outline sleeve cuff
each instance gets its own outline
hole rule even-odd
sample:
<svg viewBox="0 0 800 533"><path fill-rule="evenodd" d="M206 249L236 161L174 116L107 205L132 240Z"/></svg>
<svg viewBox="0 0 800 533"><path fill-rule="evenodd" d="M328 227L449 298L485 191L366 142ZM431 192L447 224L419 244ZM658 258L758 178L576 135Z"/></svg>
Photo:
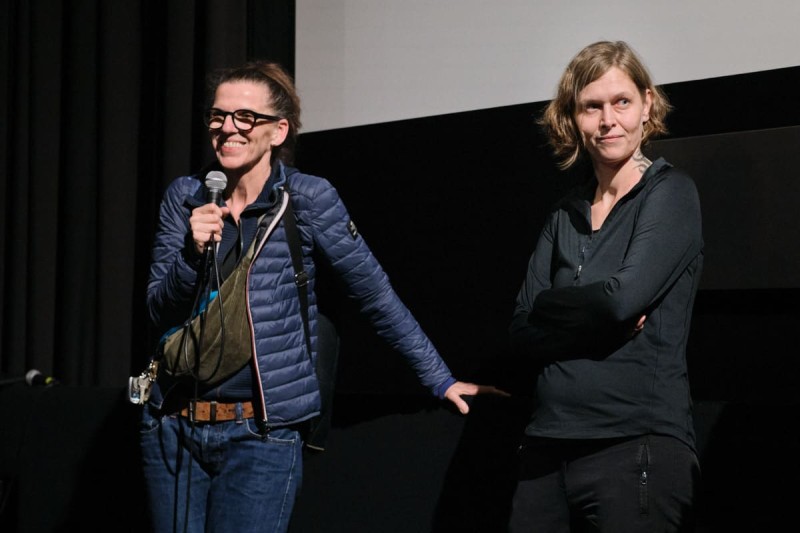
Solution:
<svg viewBox="0 0 800 533"><path fill-rule="evenodd" d="M203 254L198 253L194 245L191 232L186 234L184 248L181 250L181 254L184 260L193 270L198 271L201 269L204 257Z"/></svg>
<svg viewBox="0 0 800 533"><path fill-rule="evenodd" d="M446 391L457 381L454 377L450 377L438 386L436 387L434 392L439 399L444 399Z"/></svg>

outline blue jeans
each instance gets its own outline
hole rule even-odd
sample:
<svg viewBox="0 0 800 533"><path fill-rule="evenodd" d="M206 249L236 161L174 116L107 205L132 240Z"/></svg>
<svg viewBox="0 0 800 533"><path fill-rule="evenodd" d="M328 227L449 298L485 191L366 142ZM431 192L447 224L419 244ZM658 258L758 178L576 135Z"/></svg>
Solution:
<svg viewBox="0 0 800 533"><path fill-rule="evenodd" d="M520 469L509 529L512 533L561 533L590 532L617 533L694 532L693 502L700 473L697 458L689 446L675 438L655 435L645 435L635 438L586 440L566 440L526 437L520 449Z"/></svg>
<svg viewBox="0 0 800 533"><path fill-rule="evenodd" d="M194 532L264 532L275 533L287 531L290 518L302 477L302 440L297 430L277 427L265 435L259 433L253 420L247 419L213 423L198 423L192 428L190 421L182 417L161 415L150 406L144 406L140 429L140 442L150 515L154 532Z"/></svg>

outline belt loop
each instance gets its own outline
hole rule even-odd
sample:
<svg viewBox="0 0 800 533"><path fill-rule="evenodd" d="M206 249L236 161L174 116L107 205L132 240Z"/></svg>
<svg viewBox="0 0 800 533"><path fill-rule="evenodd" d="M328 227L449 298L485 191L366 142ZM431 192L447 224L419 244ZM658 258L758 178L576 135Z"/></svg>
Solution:
<svg viewBox="0 0 800 533"><path fill-rule="evenodd" d="M196 422L196 400L192 398L189 402L189 419L192 423Z"/></svg>
<svg viewBox="0 0 800 533"><path fill-rule="evenodd" d="M210 410L209 415L209 419L211 423L215 423L216 422L216 418L217 402L215 401L210 401L210 405L209 406Z"/></svg>
<svg viewBox="0 0 800 533"><path fill-rule="evenodd" d="M236 422L240 424L243 420L243 406L242 402L236 402L235 407Z"/></svg>

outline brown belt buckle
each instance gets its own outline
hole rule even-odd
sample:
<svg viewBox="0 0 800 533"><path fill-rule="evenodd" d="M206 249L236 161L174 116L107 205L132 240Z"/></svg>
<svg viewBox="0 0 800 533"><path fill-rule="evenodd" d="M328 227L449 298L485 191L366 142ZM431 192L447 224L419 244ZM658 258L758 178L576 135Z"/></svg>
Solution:
<svg viewBox="0 0 800 533"><path fill-rule="evenodd" d="M199 422L197 415L197 399L193 399L189 401L189 420L193 423ZM209 408L209 415L208 420L202 420L202 422L209 422L213 423L216 422L217 408L217 402L215 401L208 402Z"/></svg>

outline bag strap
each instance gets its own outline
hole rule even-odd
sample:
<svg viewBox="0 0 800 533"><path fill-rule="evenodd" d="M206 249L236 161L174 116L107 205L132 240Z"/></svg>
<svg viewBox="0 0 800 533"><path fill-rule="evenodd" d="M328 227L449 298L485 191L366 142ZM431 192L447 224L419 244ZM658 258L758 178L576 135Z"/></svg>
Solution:
<svg viewBox="0 0 800 533"><path fill-rule="evenodd" d="M306 343L309 357L311 357L311 345L308 310L308 285L309 277L303 266L301 245L295 217L292 207L291 196L288 200L284 218L284 223L292 261L295 272L295 281L298 291Z"/></svg>

